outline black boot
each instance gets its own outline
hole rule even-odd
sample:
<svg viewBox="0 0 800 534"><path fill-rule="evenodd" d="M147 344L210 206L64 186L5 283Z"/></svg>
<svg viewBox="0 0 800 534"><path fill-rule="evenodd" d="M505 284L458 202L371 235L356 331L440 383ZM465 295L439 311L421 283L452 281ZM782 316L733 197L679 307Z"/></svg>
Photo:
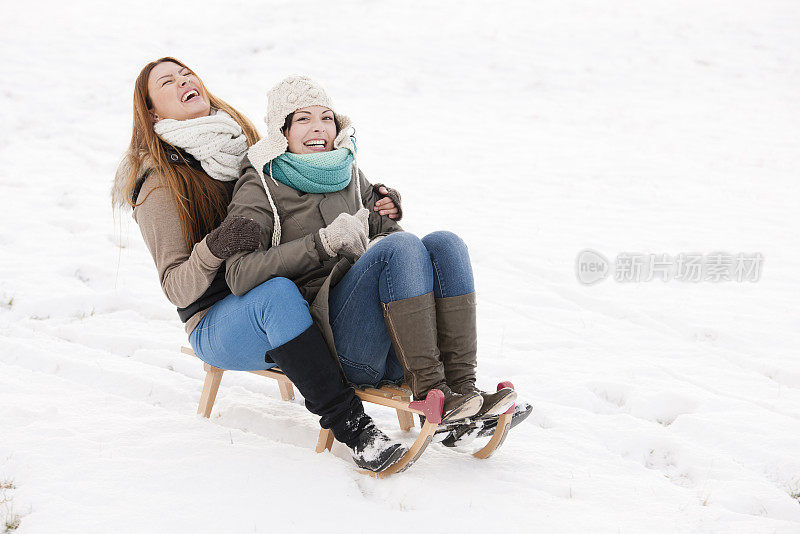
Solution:
<svg viewBox="0 0 800 534"><path fill-rule="evenodd" d="M351 449L353 459L357 466L372 471L379 472L384 470L399 460L408 450L400 443L391 439L379 429L368 415L362 412L352 423L354 427L363 428L353 441L345 444Z"/></svg>
<svg viewBox="0 0 800 534"><path fill-rule="evenodd" d="M400 443L390 441L374 424L372 420L364 411L361 401L355 394L355 390L347 382L333 358L318 327L313 323L306 331L280 346L266 352L265 360L275 362L304 397L306 408L319 417L322 428L331 429L336 439L349 447L353 452L354 460L359 467L374 470L383 470L406 452Z"/></svg>

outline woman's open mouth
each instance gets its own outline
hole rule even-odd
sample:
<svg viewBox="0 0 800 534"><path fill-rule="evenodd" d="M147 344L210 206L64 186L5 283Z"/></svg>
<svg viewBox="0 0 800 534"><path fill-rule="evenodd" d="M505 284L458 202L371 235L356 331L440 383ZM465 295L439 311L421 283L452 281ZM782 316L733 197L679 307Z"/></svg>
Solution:
<svg viewBox="0 0 800 534"><path fill-rule="evenodd" d="M320 139L312 139L304 143L305 146L313 150L321 151L325 150L327 145L327 141Z"/></svg>
<svg viewBox="0 0 800 534"><path fill-rule="evenodd" d="M194 98L199 97L199 92L193 89L184 94L181 100L181 102L186 102Z"/></svg>

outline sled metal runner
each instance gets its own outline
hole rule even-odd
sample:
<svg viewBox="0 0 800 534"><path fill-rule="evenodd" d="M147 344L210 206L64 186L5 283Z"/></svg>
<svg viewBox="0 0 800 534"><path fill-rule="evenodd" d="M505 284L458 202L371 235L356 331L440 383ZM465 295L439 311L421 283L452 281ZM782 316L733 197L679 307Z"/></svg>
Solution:
<svg viewBox="0 0 800 534"><path fill-rule="evenodd" d="M440 390L431 390L424 401L411 401L412 393L405 385L398 386L388 385L378 388L355 389L357 396L363 401L388 407L396 410L400 428L406 433L414 427L414 414L426 417L425 421L416 440L398 461L382 472L360 471L377 478L383 478L393 474L403 472L417 461L430 443L442 419L444 396ZM209 418L225 370L203 363L206 374L197 413L204 417ZM514 409L513 404L506 412L500 415L495 431L487 444L472 455L479 459L487 459L502 445L510 429L511 419ZM278 382L279 389L282 400L289 401L294 399L294 385L288 377L276 367L268 370L246 371L250 373L274 379ZM330 429L321 428L315 449L318 454L332 448L334 437ZM181 353L197 357L190 347L182 346ZM498 390L504 387L513 387L512 382L504 381L497 385Z"/></svg>

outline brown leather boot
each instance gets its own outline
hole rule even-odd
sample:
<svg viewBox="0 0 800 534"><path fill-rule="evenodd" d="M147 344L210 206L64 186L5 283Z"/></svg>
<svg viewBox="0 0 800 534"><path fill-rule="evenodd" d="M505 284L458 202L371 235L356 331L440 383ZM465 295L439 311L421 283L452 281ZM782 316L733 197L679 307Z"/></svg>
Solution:
<svg viewBox="0 0 800 534"><path fill-rule="evenodd" d="M483 402L481 395L471 391L464 394L455 393L448 387L437 343L436 306L432 291L421 296L404 299L383 304L384 316L388 332L399 360L404 369L406 378L416 400L424 399L430 389L439 389L444 393L445 401L442 424L474 416L479 412Z"/></svg>
<svg viewBox="0 0 800 534"><path fill-rule="evenodd" d="M479 390L475 387L477 360L477 330L476 297L474 292L464 295L435 299L436 312L437 342L441 354L446 382L453 392L463 394L478 392L483 398L482 409L473 417L477 418L495 416L504 412L515 402L516 394L512 388L503 388L493 394Z"/></svg>

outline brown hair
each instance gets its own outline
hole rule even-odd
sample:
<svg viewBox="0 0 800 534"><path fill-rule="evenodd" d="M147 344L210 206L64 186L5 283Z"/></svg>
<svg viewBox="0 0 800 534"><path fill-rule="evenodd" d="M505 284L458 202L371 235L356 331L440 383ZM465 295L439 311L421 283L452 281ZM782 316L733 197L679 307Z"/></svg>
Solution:
<svg viewBox="0 0 800 534"><path fill-rule="evenodd" d="M133 98L133 129L130 145L125 157L130 170L123 186L124 201L132 207L138 206L144 199L138 201L134 198L137 178L145 159L149 159L155 171L161 176L163 184L177 205L182 230L186 244L189 250L225 218L229 201L229 194L223 182L216 180L186 164L175 164L169 161L162 141L154 132L151 113L152 105L148 90L149 75L153 68L160 63L171 62L188 69L182 62L170 57L163 57L146 65L136 79ZM240 125L250 146L259 140L258 132L247 118L229 105L206 90L212 107L225 111Z"/></svg>

